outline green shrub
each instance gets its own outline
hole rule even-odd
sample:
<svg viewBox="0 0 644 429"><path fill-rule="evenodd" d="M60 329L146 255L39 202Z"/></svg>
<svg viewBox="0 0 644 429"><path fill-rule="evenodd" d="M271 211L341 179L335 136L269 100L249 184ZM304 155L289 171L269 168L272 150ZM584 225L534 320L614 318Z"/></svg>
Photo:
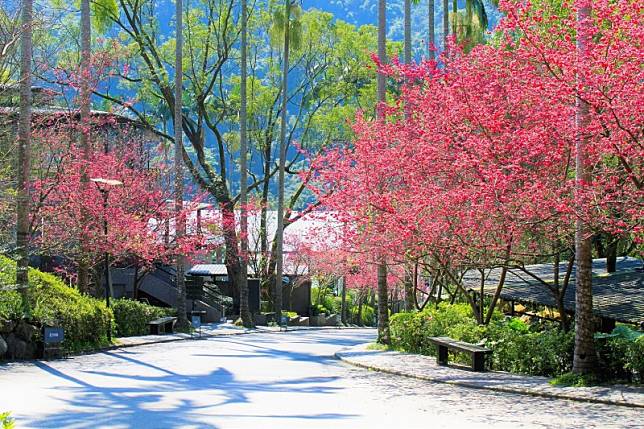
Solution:
<svg viewBox="0 0 644 429"><path fill-rule="evenodd" d="M0 316L13 319L24 317L37 326L61 326L65 331L65 339L62 346L65 351L72 352L94 349L108 344L107 335L107 329L112 318L112 313L102 301L93 298L82 294L77 290L69 287L56 276L29 268L29 282L30 286L28 290L30 314L25 314L21 296L16 292L1 292ZM0 285L10 285L15 283L15 262L4 256L0 256Z"/></svg>
<svg viewBox="0 0 644 429"><path fill-rule="evenodd" d="M427 308L421 312L395 314L391 317L390 326L392 338L392 346L406 351L428 355L436 355L436 347L429 341L429 337L442 336L449 336L455 339L470 342L479 343L484 337L484 329L478 326L473 316L471 308L468 304L454 304L442 303L436 308Z"/></svg>
<svg viewBox="0 0 644 429"><path fill-rule="evenodd" d="M629 382L642 383L644 379L644 334L638 331L634 330L622 325L615 327L611 334L595 334L595 344L599 358L600 370L603 379L624 381Z"/></svg>
<svg viewBox="0 0 644 429"><path fill-rule="evenodd" d="M492 369L524 374L548 376L557 376L569 373L572 368L574 345L574 331L563 333L555 323L543 323L529 324L517 318L504 318L499 314L495 314L488 326L478 325L468 304L453 304L441 303L437 308L431 307L421 312L396 314L391 317L390 323L392 347L409 352L436 356L436 348L429 341L429 337L446 336L466 342L482 344L493 350L490 361ZM595 341L599 360L599 367L603 380L636 382L641 384L644 373L644 333L619 325L611 334L598 334ZM575 385L590 382L590 379L570 380L565 377L560 382ZM452 359L458 362L467 362L468 358L458 354Z"/></svg>
<svg viewBox="0 0 644 429"><path fill-rule="evenodd" d="M117 336L123 337L145 335L148 333L148 323L161 317L172 316L176 314L175 310L171 308L165 308L153 306L142 302L124 298L113 301L112 308L114 315Z"/></svg>
<svg viewBox="0 0 644 429"><path fill-rule="evenodd" d="M568 372L572 369L572 359L574 347L574 332L565 333L553 327L537 332L529 332L522 328L517 329L517 324L511 320L505 321L500 321L488 326L486 330L487 339L485 345L493 350L491 360L493 369L517 373L535 375L554 376Z"/></svg>
<svg viewBox="0 0 644 429"><path fill-rule="evenodd" d="M555 386L570 387L584 387L596 385L598 381L596 377L591 375L579 374L568 372L556 377L550 381L550 384Z"/></svg>
<svg viewBox="0 0 644 429"><path fill-rule="evenodd" d="M15 423L14 419L10 417L10 413L8 412L2 412L4 413L0 413L0 424L2 429L14 429L15 427Z"/></svg>

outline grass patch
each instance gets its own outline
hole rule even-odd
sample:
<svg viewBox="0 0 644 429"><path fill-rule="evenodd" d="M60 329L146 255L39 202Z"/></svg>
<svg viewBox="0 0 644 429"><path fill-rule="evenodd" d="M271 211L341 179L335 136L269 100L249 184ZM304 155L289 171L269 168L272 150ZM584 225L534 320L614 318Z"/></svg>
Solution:
<svg viewBox="0 0 644 429"><path fill-rule="evenodd" d="M377 343L372 343L367 346L367 350L378 351L389 351L394 350L391 346L383 344Z"/></svg>
<svg viewBox="0 0 644 429"><path fill-rule="evenodd" d="M598 380L595 376L591 375L576 374L576 373L569 372L561 375L551 380L549 383L554 386L563 387L585 387L594 386L598 384Z"/></svg>
<svg viewBox="0 0 644 429"><path fill-rule="evenodd" d="M10 417L10 413L8 412L2 412L4 413L0 413L0 428L5 429L14 429L15 427L15 423L14 419Z"/></svg>

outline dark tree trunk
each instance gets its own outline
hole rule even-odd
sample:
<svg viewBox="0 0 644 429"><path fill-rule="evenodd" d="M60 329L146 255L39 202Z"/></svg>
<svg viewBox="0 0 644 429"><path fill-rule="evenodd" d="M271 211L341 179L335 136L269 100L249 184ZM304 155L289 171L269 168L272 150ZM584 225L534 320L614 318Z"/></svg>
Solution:
<svg viewBox="0 0 644 429"><path fill-rule="evenodd" d="M177 249L185 235L186 225L182 216L184 187L184 173L182 152L183 148L182 109L182 93L183 71L182 63L183 59L183 24L182 20L183 6L183 0L177 0L175 12L176 26L175 75L175 95L174 118L175 146L174 158L175 180L175 245ZM177 307L178 325L179 329L187 329L188 323L186 309L185 266L186 265L185 256L177 252L176 259Z"/></svg>
<svg viewBox="0 0 644 429"><path fill-rule="evenodd" d="M278 185L277 229L276 236L276 266L274 304L275 311L279 324L282 310L282 293L283 259L284 203L284 186L286 147L286 131L288 91L288 75L289 65L290 21L291 0L285 0L284 30L282 92L282 104L280 129Z"/></svg>
<svg viewBox="0 0 644 429"><path fill-rule="evenodd" d="M434 0L429 0L428 3L428 46L429 44L428 53L430 59L435 59L435 26L434 21L435 17L434 8Z"/></svg>
<svg viewBox="0 0 644 429"><path fill-rule="evenodd" d="M30 196L29 187L31 164L31 112L32 104L31 81L33 7L33 0L23 0L22 14L21 54L20 77L20 97L18 135L17 191L16 207L17 219L16 249L17 255L16 282L20 288L20 292L23 298L23 305L26 311L29 311L29 293L28 289L29 283L28 275L30 231L29 213L30 207Z"/></svg>
<svg viewBox="0 0 644 429"><path fill-rule="evenodd" d="M240 95L241 99L240 114L240 203L241 207L240 220L240 238L241 244L240 267L241 274L239 278L240 298L240 314L244 327L249 328L255 327L249 307L248 273L248 223L247 200L247 87L247 0L241 0L241 82Z"/></svg>
<svg viewBox="0 0 644 429"><path fill-rule="evenodd" d="M389 345L390 343L390 335L388 311L388 307L387 303L388 299L387 280L387 264L383 261L378 266L378 343Z"/></svg>
<svg viewBox="0 0 644 429"><path fill-rule="evenodd" d="M347 324L347 315L346 294L346 286L345 279L343 276L340 280L342 284L341 305L341 320L343 324Z"/></svg>
<svg viewBox="0 0 644 429"><path fill-rule="evenodd" d="M573 369L574 373L593 373L596 368L596 359L593 336L594 332L592 282L592 235L583 217L583 207L576 223L575 241L576 253L576 301L575 322L576 330ZM592 178L586 155L587 136L589 120L589 104L578 96L576 111L577 140L576 145L576 193L580 202L583 197L584 190L591 182ZM577 42L578 62L580 66L590 60L588 52L590 40L589 30L591 15L591 0L585 0L577 10ZM579 86L583 92L584 76L578 76Z"/></svg>
<svg viewBox="0 0 644 429"><path fill-rule="evenodd" d="M617 253L619 240L610 237L606 249L606 270L608 273L612 273L616 272Z"/></svg>
<svg viewBox="0 0 644 429"><path fill-rule="evenodd" d="M81 0L81 79L80 102L80 119L82 125L80 135L80 143L84 162L81 166L81 193L89 186L89 178L86 171L86 167L89 163L91 147L90 139L91 125L91 97L89 77L90 73L91 55L91 29L90 0ZM83 234L80 238L80 243L81 253L78 265L78 288L83 292L89 292L89 263L88 238ZM81 210L82 224L87 223L89 215L85 210Z"/></svg>
<svg viewBox="0 0 644 429"><path fill-rule="evenodd" d="M444 42L443 49L445 50L447 49L447 45L449 33L449 1L447 0L443 0L442 4L443 8L443 44Z"/></svg>

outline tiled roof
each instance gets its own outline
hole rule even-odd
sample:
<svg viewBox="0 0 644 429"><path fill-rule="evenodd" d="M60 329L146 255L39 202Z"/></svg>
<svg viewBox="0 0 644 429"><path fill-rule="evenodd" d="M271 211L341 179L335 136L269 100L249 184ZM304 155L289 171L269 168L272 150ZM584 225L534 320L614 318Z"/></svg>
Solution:
<svg viewBox="0 0 644 429"><path fill-rule="evenodd" d="M593 311L597 315L618 321L637 324L644 323L644 273L641 269L642 262L634 258L618 258L617 272L609 274L605 273L605 259L598 259L593 261ZM556 303L553 295L545 285L518 269L510 269L508 273L500 297L506 300L556 307ZM552 281L553 266L549 264L541 264L524 267L529 271L545 281ZM573 272L570 284L567 289L564 298L564 308L571 311L575 311L575 285ZM498 280L500 269L496 268L486 276L484 291L486 295L494 294ZM480 276L477 272L471 271L464 278L465 287L474 290L479 290L480 284ZM561 266L561 271L565 270L565 261ZM559 281L563 280L562 273Z"/></svg>

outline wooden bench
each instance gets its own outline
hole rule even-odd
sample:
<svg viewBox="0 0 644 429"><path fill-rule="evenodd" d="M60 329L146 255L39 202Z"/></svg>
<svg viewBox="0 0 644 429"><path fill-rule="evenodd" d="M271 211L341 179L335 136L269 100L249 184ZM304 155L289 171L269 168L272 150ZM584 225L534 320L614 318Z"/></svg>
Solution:
<svg viewBox="0 0 644 429"><path fill-rule="evenodd" d="M437 363L440 365L447 365L448 361L448 351L449 349L470 354L472 358L472 369L475 371L485 371L485 359L486 355L492 353L492 350L474 344L458 341L448 337L432 337L428 340L438 346L438 354Z"/></svg>
<svg viewBox="0 0 644 429"><path fill-rule="evenodd" d="M148 322L149 330L150 335L158 335L164 333L168 334L174 333L174 328L177 321L177 317L163 317L158 319Z"/></svg>

